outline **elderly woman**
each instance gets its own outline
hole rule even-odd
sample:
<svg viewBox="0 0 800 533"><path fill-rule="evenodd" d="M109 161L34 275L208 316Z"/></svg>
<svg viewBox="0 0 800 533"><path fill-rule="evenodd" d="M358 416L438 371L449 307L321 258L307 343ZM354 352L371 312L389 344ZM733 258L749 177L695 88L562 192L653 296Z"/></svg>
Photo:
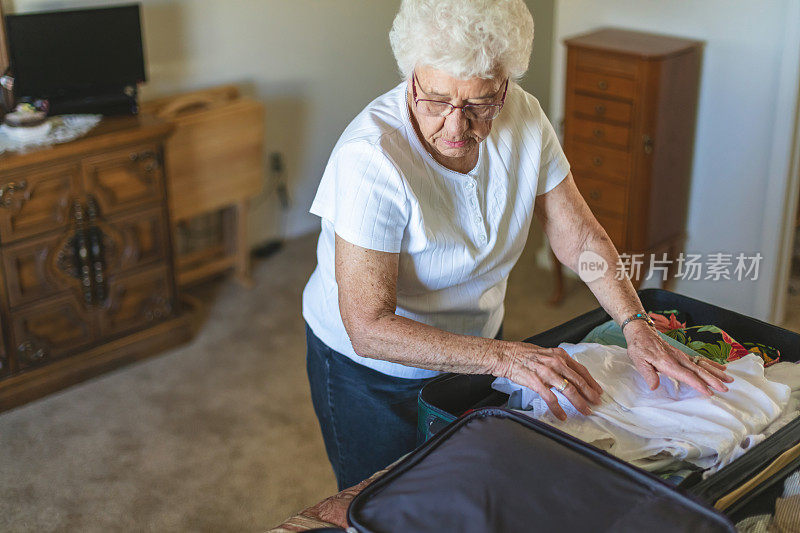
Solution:
<svg viewBox="0 0 800 533"><path fill-rule="evenodd" d="M322 217L317 266L303 293L303 314L307 324L307 364L314 406L340 489L351 486L415 447L417 394L426 381L441 371L505 376L538 392L558 418L566 417L551 388L561 391L579 411L588 415L603 391L584 367L560 350L500 339L507 277L522 251L535 213L559 261L576 271L580 253L591 250L615 266L619 254L577 190L553 128L535 98L515 83L526 72L533 42L533 19L522 0L403 0L389 37L404 82L369 104L346 129L332 152L310 212ZM603 277L587 283L602 306L623 326L629 355L648 385L657 388L659 371L710 396L710 389L726 392L724 367L704 359L698 364L661 340L645 312L629 279L616 280L611 268Z"/></svg>

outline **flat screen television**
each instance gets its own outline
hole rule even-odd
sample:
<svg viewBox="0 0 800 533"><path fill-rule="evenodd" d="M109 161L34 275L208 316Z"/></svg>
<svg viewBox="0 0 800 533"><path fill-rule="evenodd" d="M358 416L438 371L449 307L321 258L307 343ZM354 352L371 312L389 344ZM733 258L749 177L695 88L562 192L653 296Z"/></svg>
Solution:
<svg viewBox="0 0 800 533"><path fill-rule="evenodd" d="M5 16L15 97L32 97L55 98L99 94L146 81L141 29L139 4L127 4L110 7L14 14Z"/></svg>

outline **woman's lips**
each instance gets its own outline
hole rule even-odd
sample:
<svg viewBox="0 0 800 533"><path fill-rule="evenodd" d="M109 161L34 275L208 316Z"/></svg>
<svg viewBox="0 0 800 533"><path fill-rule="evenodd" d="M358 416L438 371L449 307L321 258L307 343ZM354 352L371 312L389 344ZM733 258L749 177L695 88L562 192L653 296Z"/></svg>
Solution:
<svg viewBox="0 0 800 533"><path fill-rule="evenodd" d="M464 146L467 144L468 140L456 141L451 141L444 139L441 140L449 147L454 148L459 148Z"/></svg>

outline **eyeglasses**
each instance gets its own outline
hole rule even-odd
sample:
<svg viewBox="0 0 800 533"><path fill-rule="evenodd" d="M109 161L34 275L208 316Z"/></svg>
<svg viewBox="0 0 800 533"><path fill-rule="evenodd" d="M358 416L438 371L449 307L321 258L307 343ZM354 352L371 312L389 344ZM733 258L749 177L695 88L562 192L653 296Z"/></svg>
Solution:
<svg viewBox="0 0 800 533"><path fill-rule="evenodd" d="M455 109L462 109L466 117L471 120L484 121L493 120L499 115L504 103L507 91L509 80L506 80L501 100L499 104L467 104L460 106L455 106L447 102L437 100L421 99L417 98L416 84L417 82L415 72L412 75L412 92L417 111L422 115L434 117L446 117L452 113Z"/></svg>

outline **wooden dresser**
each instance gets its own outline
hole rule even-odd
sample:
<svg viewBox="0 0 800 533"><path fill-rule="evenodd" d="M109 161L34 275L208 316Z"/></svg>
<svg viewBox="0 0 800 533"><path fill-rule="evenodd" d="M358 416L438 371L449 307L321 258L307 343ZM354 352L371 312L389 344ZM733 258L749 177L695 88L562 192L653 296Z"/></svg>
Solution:
<svg viewBox="0 0 800 533"><path fill-rule="evenodd" d="M564 133L564 146L576 183L598 220L604 227L620 253L645 254L640 277L631 279L638 288L650 263L651 253L659 261L666 252L669 260L674 260L684 247L703 42L618 29L602 29L564 40L567 47L567 64Z"/></svg>
<svg viewBox="0 0 800 533"><path fill-rule="evenodd" d="M146 356L191 337L188 316L179 309L172 261L164 168L163 145L173 126L152 116L105 117L93 130L78 140L22 153L8 152L0 155L0 256L2 260L0 315L3 337L0 346L0 409L8 408L80 380L121 363Z"/></svg>

